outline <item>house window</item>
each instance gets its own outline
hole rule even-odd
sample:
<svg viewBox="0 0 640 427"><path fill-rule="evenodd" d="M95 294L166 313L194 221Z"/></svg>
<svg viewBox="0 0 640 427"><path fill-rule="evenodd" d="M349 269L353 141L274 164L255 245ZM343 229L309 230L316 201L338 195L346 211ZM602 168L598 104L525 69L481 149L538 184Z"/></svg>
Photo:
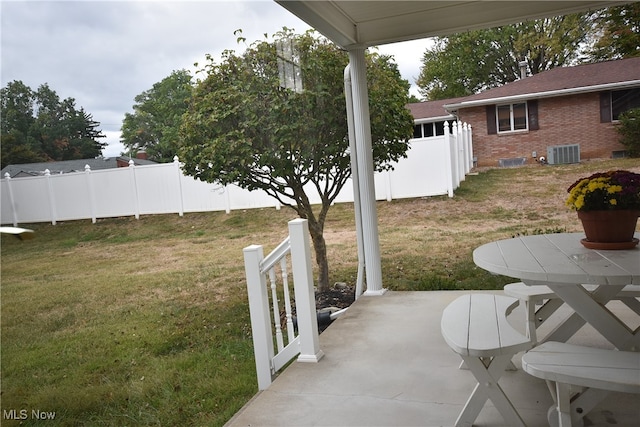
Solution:
<svg viewBox="0 0 640 427"><path fill-rule="evenodd" d="M414 139L421 138L422 136L422 125L414 125L414 129L413 136Z"/></svg>
<svg viewBox="0 0 640 427"><path fill-rule="evenodd" d="M640 107L640 89L636 89L620 90L611 92L611 111L613 120L619 120L619 115L631 109L638 108Z"/></svg>
<svg viewBox="0 0 640 427"><path fill-rule="evenodd" d="M527 104L526 103L521 103L502 105L497 105L497 118L498 132L510 132L520 130L527 130Z"/></svg>
<svg viewBox="0 0 640 427"><path fill-rule="evenodd" d="M444 120L439 122L426 123L414 125L414 132L413 139L421 138L425 138L444 135ZM450 127L450 133L453 133L453 131Z"/></svg>

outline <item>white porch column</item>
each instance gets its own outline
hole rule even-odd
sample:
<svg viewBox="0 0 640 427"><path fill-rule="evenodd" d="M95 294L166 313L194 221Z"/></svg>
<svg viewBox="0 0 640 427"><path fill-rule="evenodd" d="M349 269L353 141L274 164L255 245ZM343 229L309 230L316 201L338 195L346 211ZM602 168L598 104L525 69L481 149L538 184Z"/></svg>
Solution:
<svg viewBox="0 0 640 427"><path fill-rule="evenodd" d="M356 144L355 140L353 102L352 95L351 67L349 63L345 68L344 73L344 86L347 116L349 147L351 164L354 201L355 222L356 230L358 258L358 265L355 295L356 300L362 295L364 291L363 287L365 267L362 231L362 225L361 202L358 172L358 165Z"/></svg>
<svg viewBox="0 0 640 427"><path fill-rule="evenodd" d="M373 160L366 72L365 48L359 48L348 51L351 68L352 92L354 119L354 133L356 144L360 196L361 200L361 210L366 281L367 289L364 295L381 295L386 291L382 287L382 279L377 214L375 192Z"/></svg>

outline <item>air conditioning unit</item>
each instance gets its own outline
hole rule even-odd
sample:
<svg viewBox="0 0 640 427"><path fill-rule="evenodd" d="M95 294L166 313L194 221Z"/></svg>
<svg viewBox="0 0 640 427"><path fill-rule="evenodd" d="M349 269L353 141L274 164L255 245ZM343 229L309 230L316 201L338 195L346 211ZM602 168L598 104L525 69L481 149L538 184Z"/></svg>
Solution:
<svg viewBox="0 0 640 427"><path fill-rule="evenodd" d="M561 164L580 163L580 149L579 144L570 144L572 145L551 146L547 148L547 159L548 164Z"/></svg>

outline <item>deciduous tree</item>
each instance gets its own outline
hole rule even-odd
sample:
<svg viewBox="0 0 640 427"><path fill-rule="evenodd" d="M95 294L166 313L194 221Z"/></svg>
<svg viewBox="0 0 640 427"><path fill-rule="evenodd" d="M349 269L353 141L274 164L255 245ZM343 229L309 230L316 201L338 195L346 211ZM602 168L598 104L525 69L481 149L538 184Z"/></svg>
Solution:
<svg viewBox="0 0 640 427"><path fill-rule="evenodd" d="M565 16L528 21L517 24L456 34L446 37L436 38L433 48L427 50L423 56L423 65L417 81L421 95L428 100L443 99L469 95L516 80L520 75L520 62L526 61L528 72L534 74L559 66L568 65L578 60L581 53L581 45L589 36L590 23L588 14L574 14Z"/></svg>
<svg viewBox="0 0 640 427"><path fill-rule="evenodd" d="M600 61L620 59L640 56L640 2L635 2L626 5L604 9L595 14L595 21L596 36L597 40L589 51L588 56L591 61Z"/></svg>
<svg viewBox="0 0 640 427"><path fill-rule="evenodd" d="M179 70L157 83L150 89L136 96L133 108L134 113L126 113L121 130L121 142L131 151L145 150L149 157L159 162L171 162L177 151L180 124L182 115L186 112L192 89L192 78L188 70Z"/></svg>
<svg viewBox="0 0 640 427"><path fill-rule="evenodd" d="M274 36L273 42L267 40L252 43L242 55L231 51L224 52L220 64L211 59L205 69L205 78L196 86L190 107L184 118L179 156L187 173L207 182L233 183L250 190L261 189L308 220L319 271L318 285L320 292L329 289L329 273L323 229L328 210L351 175L347 122L343 84L343 71L348 62L347 54L333 44L310 33L296 35L286 29ZM414 122L407 108L409 84L400 77L396 64L387 56L370 53L367 57L374 161L376 170L390 169L392 163L405 155ZM321 205L311 206L311 192L318 193ZM297 81L292 90L286 87L285 81ZM294 73L286 77L279 74L286 68Z"/></svg>

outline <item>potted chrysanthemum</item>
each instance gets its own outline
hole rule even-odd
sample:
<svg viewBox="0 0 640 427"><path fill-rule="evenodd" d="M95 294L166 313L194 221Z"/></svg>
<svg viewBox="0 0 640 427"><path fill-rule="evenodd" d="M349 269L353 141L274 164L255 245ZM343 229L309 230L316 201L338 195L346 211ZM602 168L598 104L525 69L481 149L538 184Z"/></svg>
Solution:
<svg viewBox="0 0 640 427"><path fill-rule="evenodd" d="M638 244L638 240L633 237L640 212L640 174L622 170L615 170L606 172L596 173L588 177L579 179L568 188L569 195L565 204L576 211L583 225L587 237L581 241L587 247L605 249L616 249L631 248Z"/></svg>

